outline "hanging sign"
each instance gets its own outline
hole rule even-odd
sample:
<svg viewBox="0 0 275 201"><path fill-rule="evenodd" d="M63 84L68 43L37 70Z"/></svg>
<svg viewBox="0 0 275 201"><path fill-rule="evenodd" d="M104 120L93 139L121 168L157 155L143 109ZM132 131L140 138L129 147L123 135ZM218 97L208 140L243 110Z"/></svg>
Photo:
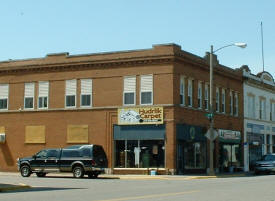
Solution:
<svg viewBox="0 0 275 201"><path fill-rule="evenodd" d="M151 124L163 124L163 107L142 107L138 108L126 108L118 109L118 125L132 125Z"/></svg>

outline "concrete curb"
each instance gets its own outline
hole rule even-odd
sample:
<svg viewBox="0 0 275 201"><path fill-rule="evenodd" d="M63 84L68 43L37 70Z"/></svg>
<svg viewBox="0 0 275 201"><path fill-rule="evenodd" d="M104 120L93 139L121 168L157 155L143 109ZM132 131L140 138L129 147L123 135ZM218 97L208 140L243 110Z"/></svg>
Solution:
<svg viewBox="0 0 275 201"><path fill-rule="evenodd" d="M31 186L24 184L0 184L0 192L4 192L13 191L27 189L31 188Z"/></svg>

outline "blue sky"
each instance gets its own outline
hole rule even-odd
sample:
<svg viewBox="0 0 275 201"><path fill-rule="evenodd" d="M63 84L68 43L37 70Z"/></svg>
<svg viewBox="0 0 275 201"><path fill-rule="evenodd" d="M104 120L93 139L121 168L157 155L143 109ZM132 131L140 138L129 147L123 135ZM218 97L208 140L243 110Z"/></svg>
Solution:
<svg viewBox="0 0 275 201"><path fill-rule="evenodd" d="M210 44L216 49L235 42L244 42L248 44L247 48L230 47L217 52L220 63L232 68L237 68L243 65L248 65L254 75L263 70L261 52L261 30L260 23L263 21L265 70L275 76L275 11L275 0L269 0L233 0L229 1L213 0L208 1L202 0L104 0L97 1L93 0L49 0L45 1L31 0L10 0L0 2L0 60L33 58L42 57L49 53L68 52L72 54L79 54L151 48L153 44L176 43L184 50L203 57L206 51L210 51Z"/></svg>

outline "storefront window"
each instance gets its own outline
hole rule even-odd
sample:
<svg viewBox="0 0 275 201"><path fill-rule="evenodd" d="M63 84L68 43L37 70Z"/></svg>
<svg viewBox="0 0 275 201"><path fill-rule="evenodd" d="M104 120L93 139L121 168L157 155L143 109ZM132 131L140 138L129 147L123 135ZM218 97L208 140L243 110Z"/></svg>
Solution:
<svg viewBox="0 0 275 201"><path fill-rule="evenodd" d="M164 140L116 140L115 143L115 150L116 156L115 161L116 167L125 168L149 168L154 167L159 168L164 167L164 154L165 156Z"/></svg>
<svg viewBox="0 0 275 201"><path fill-rule="evenodd" d="M184 146L184 157L185 169L202 169L206 167L206 146L204 142L192 142L190 143L185 143Z"/></svg>
<svg viewBox="0 0 275 201"><path fill-rule="evenodd" d="M222 170L223 171L229 171L229 167L239 167L240 165L240 158L241 160L240 154L241 150L240 149L240 145L238 144L221 144L220 155L220 162Z"/></svg>

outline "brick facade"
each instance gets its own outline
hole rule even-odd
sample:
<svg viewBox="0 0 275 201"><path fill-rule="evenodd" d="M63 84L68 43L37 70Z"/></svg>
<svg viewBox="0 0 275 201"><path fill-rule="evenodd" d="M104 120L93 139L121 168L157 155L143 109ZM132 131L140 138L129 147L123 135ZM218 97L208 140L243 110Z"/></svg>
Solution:
<svg viewBox="0 0 275 201"><path fill-rule="evenodd" d="M140 107L140 75L153 74L153 106L160 106L164 108L164 123L166 127L165 152L165 173L177 173L177 124L187 124L200 126L206 129L210 126L208 120L204 115L208 112L203 108L197 109L197 91L198 81L201 81L204 88L204 83L209 83L209 66L206 59L196 56L182 50L179 46L172 44L155 46L151 49L143 50L71 56L66 53L47 55L46 58L0 62L0 83L9 85L8 110L0 111L0 118L1 126L5 128L6 142L0 145L0 171L16 171L16 158L31 155L44 148L64 147L69 145L66 141L68 125L88 125L88 143L101 144L107 153L109 169L113 169L114 163L113 125L117 124L117 109L123 107L123 76L136 75L136 106ZM219 65L215 67L214 80L214 90L217 86L226 90L226 102L228 99L230 90L238 93L238 117L229 115L229 104L226 103L226 114L216 114L214 119L215 123L215 128L239 131L243 134L243 105L242 74L238 71ZM193 107L180 106L180 75L193 79ZM91 78L93 82L92 108L80 108L80 79ZM45 125L45 143L39 144L31 144L25 143L25 126ZM77 88L76 109L65 109L65 80L77 79ZM48 109L44 110L37 109L38 91L38 81L49 81L49 100ZM28 82L35 82L34 110L24 110L24 85ZM218 167L218 144L217 142L215 167ZM204 100L204 89L202 95ZM187 82L185 87L187 92Z"/></svg>

